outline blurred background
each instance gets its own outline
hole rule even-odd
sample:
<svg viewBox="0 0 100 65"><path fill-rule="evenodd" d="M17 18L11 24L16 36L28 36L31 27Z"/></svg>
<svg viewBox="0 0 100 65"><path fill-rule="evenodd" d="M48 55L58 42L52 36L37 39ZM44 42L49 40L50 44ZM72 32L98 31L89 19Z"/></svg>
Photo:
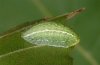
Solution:
<svg viewBox="0 0 100 65"><path fill-rule="evenodd" d="M72 19L65 23L69 26L80 36L81 41L80 44L82 46L76 49L75 50L73 55L72 55L74 59L74 65L99 65L100 63L100 32L100 4L100 0L0 0L0 33L1 33L8 30L9 29L14 27L25 22L40 19L44 17L48 17L55 16L67 13L83 7L87 9L86 10Z"/></svg>

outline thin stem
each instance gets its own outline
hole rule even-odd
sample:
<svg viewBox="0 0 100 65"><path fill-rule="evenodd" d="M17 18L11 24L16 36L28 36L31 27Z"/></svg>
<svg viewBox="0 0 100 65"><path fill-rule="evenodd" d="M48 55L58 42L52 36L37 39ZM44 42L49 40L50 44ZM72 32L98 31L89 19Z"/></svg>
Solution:
<svg viewBox="0 0 100 65"><path fill-rule="evenodd" d="M48 17L52 17L51 13L50 13L43 3L39 0L32 0L34 4L39 10L41 12L43 12L41 13L47 17L48 15Z"/></svg>
<svg viewBox="0 0 100 65"><path fill-rule="evenodd" d="M84 57L84 59L85 57L87 61L92 65L99 65L95 58L91 55L92 54L88 52L90 51L85 50L82 46L78 46L77 49Z"/></svg>

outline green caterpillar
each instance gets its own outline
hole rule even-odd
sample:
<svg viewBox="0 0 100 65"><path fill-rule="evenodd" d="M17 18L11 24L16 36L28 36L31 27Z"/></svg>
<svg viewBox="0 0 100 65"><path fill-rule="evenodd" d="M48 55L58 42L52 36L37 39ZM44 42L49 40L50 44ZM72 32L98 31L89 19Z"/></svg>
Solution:
<svg viewBox="0 0 100 65"><path fill-rule="evenodd" d="M76 44L80 42L79 41L78 37L70 28L65 26L61 24L57 24L56 22L50 21L51 22L46 22L40 23L34 26L22 34L22 37L27 41L30 43L34 44L38 46L45 46L43 45L50 46L59 47L68 48L68 47L76 45Z"/></svg>

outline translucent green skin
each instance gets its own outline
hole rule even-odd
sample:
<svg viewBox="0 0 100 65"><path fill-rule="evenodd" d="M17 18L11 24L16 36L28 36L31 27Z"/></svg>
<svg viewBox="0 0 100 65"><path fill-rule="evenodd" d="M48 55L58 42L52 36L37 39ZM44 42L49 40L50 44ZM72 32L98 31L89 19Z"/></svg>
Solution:
<svg viewBox="0 0 100 65"><path fill-rule="evenodd" d="M76 45L78 42L79 44L79 41L78 36L68 27L63 26L65 25L54 23L56 22L43 22L45 23L41 23L34 26L22 34L22 37L27 41L30 43L35 44L38 46L42 46L46 45L47 46L62 47L66 48Z"/></svg>

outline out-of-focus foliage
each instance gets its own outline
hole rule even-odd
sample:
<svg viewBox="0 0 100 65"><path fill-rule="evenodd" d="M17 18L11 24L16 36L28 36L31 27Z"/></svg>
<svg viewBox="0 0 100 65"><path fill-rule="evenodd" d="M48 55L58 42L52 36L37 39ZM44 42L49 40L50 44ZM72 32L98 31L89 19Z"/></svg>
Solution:
<svg viewBox="0 0 100 65"><path fill-rule="evenodd" d="M99 19L100 15L100 6L99 8L100 4L99 5L100 1L100 0L40 0L43 5L44 5L46 9L44 9L42 8L41 4L35 3L35 0L0 0L0 32L3 32L15 26L25 22L28 21L37 20L35 19L43 18L45 16L50 15L48 16L53 15L53 16L63 14L67 12L72 11L75 9L81 8L84 7L87 9L83 13L77 16L68 22L66 22L66 24L74 29L79 35L81 39L80 45L88 52L86 53L89 53L92 57L94 64L93 63L91 64L91 60L90 59L92 58L88 58L87 60L86 56L89 54L85 54L85 55L81 52L77 51L77 49L76 48L73 58L74 56L74 65L95 65L99 65L100 63L100 55L99 57L100 53L99 51L100 47L100 17ZM46 11L45 10L49 11L49 14L45 15L47 14L44 14L44 12L46 13ZM80 49L79 47L78 49ZM38 5L40 6L37 6Z"/></svg>

